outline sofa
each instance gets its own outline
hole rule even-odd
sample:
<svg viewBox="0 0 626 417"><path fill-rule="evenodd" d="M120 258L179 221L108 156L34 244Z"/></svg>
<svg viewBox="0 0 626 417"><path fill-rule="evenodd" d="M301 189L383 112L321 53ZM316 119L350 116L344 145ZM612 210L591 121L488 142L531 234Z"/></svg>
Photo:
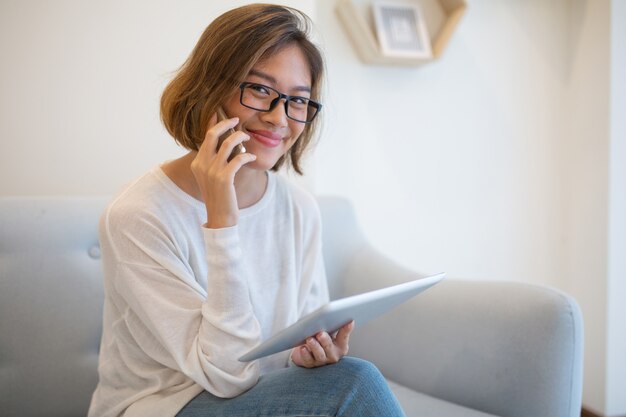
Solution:
<svg viewBox="0 0 626 417"><path fill-rule="evenodd" d="M372 360L388 379L408 416L440 417L580 417L582 382L582 352L583 328L580 310L574 299L553 288L522 283L453 280L449 278L380 318L354 330L350 345L350 355ZM100 256L97 233L99 215L108 201L108 197L1 197L0 202L0 415L6 417L19 416L71 417L85 416L92 392L97 382L97 366L103 298ZM319 197L324 229L324 253L331 295L335 298L414 279L423 275L402 267L378 252L367 240L358 226L354 210L347 200L335 197Z"/></svg>

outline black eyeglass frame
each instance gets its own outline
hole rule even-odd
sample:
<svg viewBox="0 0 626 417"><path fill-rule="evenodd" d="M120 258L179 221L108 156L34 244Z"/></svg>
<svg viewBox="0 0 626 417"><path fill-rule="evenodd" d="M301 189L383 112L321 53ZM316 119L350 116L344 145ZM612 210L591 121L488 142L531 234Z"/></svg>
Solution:
<svg viewBox="0 0 626 417"><path fill-rule="evenodd" d="M249 82L243 82L238 86L241 91L240 96L240 104L246 107L257 111L268 112L272 111L282 99L285 99L284 105L286 116L290 119L300 123L309 124L316 118L322 108L322 104L312 100L310 98L299 96L295 96L284 94L273 88L259 83ZM265 88L274 92L279 95L270 103L269 109L260 109L244 104L243 100L244 98L244 89L247 87L256 85ZM294 118L289 115L289 101L294 98L307 100L307 106L314 108L315 112L309 120L304 121Z"/></svg>

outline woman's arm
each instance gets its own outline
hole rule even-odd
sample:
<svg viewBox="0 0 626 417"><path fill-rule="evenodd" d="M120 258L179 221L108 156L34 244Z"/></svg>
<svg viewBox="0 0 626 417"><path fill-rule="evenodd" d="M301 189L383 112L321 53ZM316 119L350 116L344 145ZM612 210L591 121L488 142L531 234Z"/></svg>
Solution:
<svg viewBox="0 0 626 417"><path fill-rule="evenodd" d="M242 364L235 359L259 343L261 338L260 326L251 306L247 282L250 272L242 256L236 227L216 230L203 230L209 285L207 289L200 288L192 271L164 226L151 216L141 216L121 210L114 210L105 216L101 230L101 238L104 262L109 266L110 274L106 274L108 296L118 308L120 317L114 324L117 344L121 346L118 356L122 357L125 367L138 374L145 374L146 368L154 368L155 377L168 372L163 366L178 371L212 393L221 397L233 397L255 385L259 375L258 363Z"/></svg>

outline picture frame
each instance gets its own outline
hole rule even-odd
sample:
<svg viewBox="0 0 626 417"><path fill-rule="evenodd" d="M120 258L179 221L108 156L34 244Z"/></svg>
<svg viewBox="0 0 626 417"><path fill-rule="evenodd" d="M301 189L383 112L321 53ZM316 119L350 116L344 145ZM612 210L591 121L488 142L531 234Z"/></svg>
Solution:
<svg viewBox="0 0 626 417"><path fill-rule="evenodd" d="M382 0L376 0L372 4L377 35L382 55L390 57L421 58L426 59L432 58L432 51L430 38L426 26L423 13L418 3L414 1Z"/></svg>

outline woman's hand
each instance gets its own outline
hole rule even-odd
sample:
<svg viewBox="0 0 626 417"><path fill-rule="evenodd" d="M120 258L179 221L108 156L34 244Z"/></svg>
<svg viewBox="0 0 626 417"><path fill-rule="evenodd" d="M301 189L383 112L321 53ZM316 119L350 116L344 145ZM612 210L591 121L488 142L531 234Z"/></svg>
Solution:
<svg viewBox="0 0 626 417"><path fill-rule="evenodd" d="M321 332L316 335L307 339L306 343L293 349L291 355L292 361L297 365L302 367L311 368L337 363L343 356L347 355L349 347L349 337L354 327L354 321L353 321L341 327L333 339L327 332Z"/></svg>
<svg viewBox="0 0 626 417"><path fill-rule="evenodd" d="M237 225L239 212L234 184L235 175L243 165L256 159L255 155L248 153L242 153L236 156L229 163L228 159L235 146L250 139L248 135L239 130L224 140L218 151L217 146L219 137L238 124L238 118L228 119L218 122L215 114L211 119L204 140L191 164L191 170L198 185L207 210L207 222L205 226L209 228L222 228Z"/></svg>

